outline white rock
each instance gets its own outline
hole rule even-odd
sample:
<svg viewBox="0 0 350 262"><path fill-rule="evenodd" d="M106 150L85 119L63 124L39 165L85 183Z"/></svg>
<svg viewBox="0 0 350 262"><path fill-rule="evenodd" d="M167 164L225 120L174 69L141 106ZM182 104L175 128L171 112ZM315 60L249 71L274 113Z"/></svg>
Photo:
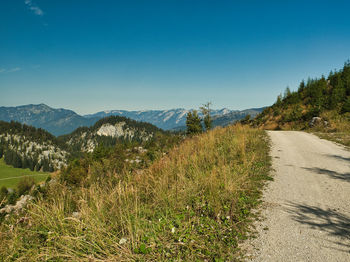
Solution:
<svg viewBox="0 0 350 262"><path fill-rule="evenodd" d="M0 209L0 213L8 213L6 214L13 212L13 211L17 212L24 208L28 202L29 200L30 202L33 198L32 196L28 195L22 195L18 201L17 201L15 205L6 205L4 208Z"/></svg>
<svg viewBox="0 0 350 262"><path fill-rule="evenodd" d="M127 239L125 238L121 238L119 242L120 245L122 245L126 243L127 243Z"/></svg>
<svg viewBox="0 0 350 262"><path fill-rule="evenodd" d="M73 218L80 219L81 217L81 213L79 212L73 212L72 215Z"/></svg>

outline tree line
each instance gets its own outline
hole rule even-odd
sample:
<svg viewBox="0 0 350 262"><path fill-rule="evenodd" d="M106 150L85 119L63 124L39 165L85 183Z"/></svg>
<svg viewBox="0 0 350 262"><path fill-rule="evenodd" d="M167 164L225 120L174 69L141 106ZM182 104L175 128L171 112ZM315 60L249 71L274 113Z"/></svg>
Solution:
<svg viewBox="0 0 350 262"><path fill-rule="evenodd" d="M51 172L55 170L55 167L52 160L56 157L50 155L46 157L42 156L42 150L48 150L50 145L57 149L61 143L52 135L48 132L42 129L30 126L13 121L9 122L0 121L0 158L3 158L6 164L10 165L16 168L27 168L33 171L38 171ZM33 143L40 147L33 147Z"/></svg>
<svg viewBox="0 0 350 262"><path fill-rule="evenodd" d="M344 114L350 112L350 61L347 61L341 70L337 71L331 71L327 77L323 76L320 78L311 79L310 77L307 81L301 81L297 90L292 92L288 86L283 94L278 95L276 102L270 107L266 108L262 114L258 116L257 121L261 120L266 115L271 113L275 116L281 115L284 122L298 121L301 120L307 121L316 116L320 116L322 112L331 110L336 112L339 114ZM290 113L286 114L286 109Z"/></svg>

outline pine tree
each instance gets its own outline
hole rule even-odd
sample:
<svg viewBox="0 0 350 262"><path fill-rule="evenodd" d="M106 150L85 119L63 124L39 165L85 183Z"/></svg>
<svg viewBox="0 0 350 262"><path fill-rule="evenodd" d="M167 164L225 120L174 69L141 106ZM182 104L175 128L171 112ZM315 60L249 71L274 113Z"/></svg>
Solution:
<svg viewBox="0 0 350 262"><path fill-rule="evenodd" d="M0 159L3 157L4 149L2 144L0 144Z"/></svg>
<svg viewBox="0 0 350 262"><path fill-rule="evenodd" d="M300 93L304 91L305 87L305 82L306 81L302 80L299 86L298 92L300 92Z"/></svg>
<svg viewBox="0 0 350 262"><path fill-rule="evenodd" d="M329 99L329 103L328 108L330 109L334 109L338 108L339 110L339 103L343 102L345 100L346 96L346 90L344 87L343 80L342 82L341 76L339 73L335 73L330 79L330 83L333 88L332 87L331 93Z"/></svg>
<svg viewBox="0 0 350 262"><path fill-rule="evenodd" d="M203 119L204 123L204 124L206 131L210 130L212 127L212 119L210 114L211 110L210 108L211 104L211 102L206 102L208 103L204 104L203 105L200 109L204 117Z"/></svg>
<svg viewBox="0 0 350 262"><path fill-rule="evenodd" d="M291 90L290 90L289 86L287 86L284 93L284 99L288 98L291 94Z"/></svg>
<svg viewBox="0 0 350 262"><path fill-rule="evenodd" d="M343 104L341 112L344 113L350 112L350 96L348 96L347 99L346 99L344 104Z"/></svg>
<svg viewBox="0 0 350 262"><path fill-rule="evenodd" d="M346 93L349 97L350 93L350 60L346 61L348 62L345 62L342 73L342 79L344 86L345 90L346 88Z"/></svg>
<svg viewBox="0 0 350 262"><path fill-rule="evenodd" d="M13 165L14 161L14 152L11 150L9 149L8 148L4 154L4 159L6 164L9 165Z"/></svg>
<svg viewBox="0 0 350 262"><path fill-rule="evenodd" d="M281 106L282 104L282 94L281 94L277 96L277 99L275 105L277 106Z"/></svg>
<svg viewBox="0 0 350 262"><path fill-rule="evenodd" d="M187 116L186 122L187 130L187 134L197 134L202 132L203 130L200 117L199 118L198 113L196 110L192 110L194 111L188 113Z"/></svg>

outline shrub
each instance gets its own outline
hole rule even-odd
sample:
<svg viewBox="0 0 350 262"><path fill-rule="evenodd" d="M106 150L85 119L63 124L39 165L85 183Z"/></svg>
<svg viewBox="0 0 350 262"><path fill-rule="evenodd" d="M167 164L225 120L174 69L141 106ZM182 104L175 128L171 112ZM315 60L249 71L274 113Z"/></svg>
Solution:
<svg viewBox="0 0 350 262"><path fill-rule="evenodd" d="M7 196L8 195L8 191L6 187L4 186L2 186L0 190L0 206L1 204Z"/></svg>
<svg viewBox="0 0 350 262"><path fill-rule="evenodd" d="M27 176L22 178L21 178L17 185L16 192L17 190L17 195L20 196L28 193L35 183L34 178L32 177Z"/></svg>

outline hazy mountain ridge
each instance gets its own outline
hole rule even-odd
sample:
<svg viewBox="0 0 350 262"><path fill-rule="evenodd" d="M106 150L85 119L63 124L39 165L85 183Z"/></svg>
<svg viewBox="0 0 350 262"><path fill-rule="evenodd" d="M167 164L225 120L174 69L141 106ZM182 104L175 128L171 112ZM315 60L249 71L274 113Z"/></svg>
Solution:
<svg viewBox="0 0 350 262"><path fill-rule="evenodd" d="M110 116L120 116L129 118L138 121L147 122L165 130L182 130L186 124L186 117L189 110L181 108L166 110L142 110L138 111L116 110L111 110L103 111L93 114L82 116L71 110L65 109L55 109L43 104L35 105L31 104L14 107L0 107L0 120L9 122L14 121L33 126L38 128L42 128L57 136L68 134L80 127L89 127L93 125L100 119ZM220 125L225 126L243 118L248 114L254 116L262 111L259 109L250 109L241 111L224 108L210 111L213 118L214 126Z"/></svg>
<svg viewBox="0 0 350 262"><path fill-rule="evenodd" d="M262 112L265 108L266 107L261 107L263 108L255 108L239 111L240 110L231 111L231 112L220 115L221 114L213 115L212 119L212 123L213 127L221 126L224 127L232 124L244 118L248 115L250 115L252 119ZM184 124L183 126L179 126L172 129L172 130L177 131L185 131L186 129L186 125Z"/></svg>
<svg viewBox="0 0 350 262"><path fill-rule="evenodd" d="M73 131L77 128L81 126L90 126L94 124L98 119L90 118L85 118L70 110L59 108L60 109L55 109L43 104L36 105L30 104L31 105L26 105L14 107L0 107L0 120L7 121L7 122L14 121L20 122L20 123L33 126L38 128L42 128L46 130L56 136L69 133Z"/></svg>
<svg viewBox="0 0 350 262"><path fill-rule="evenodd" d="M218 115L213 117L213 125L214 127L219 126L227 126L246 117L248 115L249 115L253 118L255 117L263 111L265 107L261 107L263 108L255 108L239 111L230 112L230 113L222 115Z"/></svg>
<svg viewBox="0 0 350 262"><path fill-rule="evenodd" d="M103 111L93 114L85 115L86 118L93 118L104 117L112 115L124 116L138 121L148 122L156 126L165 130L170 130L178 127L185 126L187 113L192 110L180 108L175 109L165 110L142 110L138 111L116 110L111 110ZM238 112L237 110L231 110L226 108L213 110L210 113L214 116L220 115L224 115L229 113Z"/></svg>

